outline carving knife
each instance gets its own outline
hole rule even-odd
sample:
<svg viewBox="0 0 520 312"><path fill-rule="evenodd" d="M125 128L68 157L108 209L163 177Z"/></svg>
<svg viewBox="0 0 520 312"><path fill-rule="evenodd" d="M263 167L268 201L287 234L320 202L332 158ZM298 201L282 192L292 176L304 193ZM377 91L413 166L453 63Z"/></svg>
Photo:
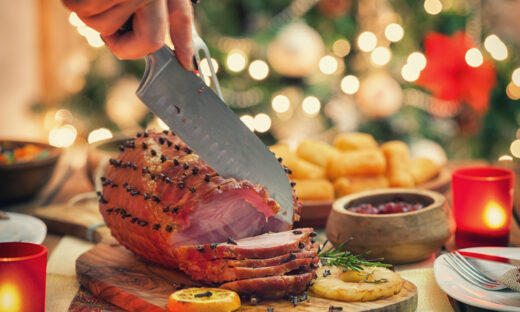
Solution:
<svg viewBox="0 0 520 312"><path fill-rule="evenodd" d="M456 251L461 255L465 257L473 258L490 261L497 262L514 265L520 267L520 259L513 259L500 256L481 253L465 251L461 251L460 250Z"/></svg>
<svg viewBox="0 0 520 312"><path fill-rule="evenodd" d="M186 144L218 173L225 178L234 178L238 180L247 180L266 188L270 197L280 205L280 211L268 219L268 223L272 222L278 224L280 230L291 228L293 215L293 200L290 182L283 168L276 158L255 134L248 129L245 125L233 112L195 73L188 71L181 66L172 50L168 46L163 47L145 57L146 61L145 73L136 92L138 97L148 106L150 110L167 124Z"/></svg>

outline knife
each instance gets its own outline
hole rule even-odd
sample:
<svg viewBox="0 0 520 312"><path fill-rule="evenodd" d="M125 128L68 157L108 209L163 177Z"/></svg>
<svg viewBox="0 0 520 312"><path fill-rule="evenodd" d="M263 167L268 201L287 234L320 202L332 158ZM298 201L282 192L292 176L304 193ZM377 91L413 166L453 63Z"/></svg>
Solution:
<svg viewBox="0 0 520 312"><path fill-rule="evenodd" d="M474 258L484 260L504 263L520 267L520 259L513 259L500 256L481 253L474 252L462 251L459 250L458 253L463 256L466 257Z"/></svg>
<svg viewBox="0 0 520 312"><path fill-rule="evenodd" d="M268 223L276 223L280 230L289 229L292 224L293 212L293 197L289 179L286 173L274 155L262 142L233 112L196 74L185 69L181 66L172 50L168 46L164 46L158 50L146 56L146 65L144 74L137 91L137 95L150 110L162 120L198 155L221 176L238 180L247 180L266 188L270 197L280 205L280 210L275 216L268 218Z"/></svg>

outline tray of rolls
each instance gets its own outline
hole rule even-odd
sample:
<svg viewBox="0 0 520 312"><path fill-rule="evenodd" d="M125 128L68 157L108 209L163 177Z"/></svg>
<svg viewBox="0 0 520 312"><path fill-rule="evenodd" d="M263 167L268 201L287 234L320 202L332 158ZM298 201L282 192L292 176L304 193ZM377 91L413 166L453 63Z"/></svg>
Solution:
<svg viewBox="0 0 520 312"><path fill-rule="evenodd" d="M449 189L450 177L448 170L441 167L429 158L411 158L408 146L402 141L390 141L379 144L372 135L364 133L355 132L338 134L331 144L313 139L306 139L300 142L296 149L292 149L286 144L280 143L270 146L271 151L278 157L282 157L282 163L290 169L290 179L296 183L295 188L296 193L303 204L300 223L303 226L324 226L334 200L343 196L362 191L393 187L404 188L421 188L444 192Z"/></svg>

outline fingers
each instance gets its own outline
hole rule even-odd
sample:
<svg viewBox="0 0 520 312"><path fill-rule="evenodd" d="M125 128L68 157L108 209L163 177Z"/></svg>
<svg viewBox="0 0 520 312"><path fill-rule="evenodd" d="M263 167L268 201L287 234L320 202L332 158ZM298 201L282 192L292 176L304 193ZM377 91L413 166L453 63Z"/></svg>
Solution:
<svg viewBox="0 0 520 312"><path fill-rule="evenodd" d="M81 16L85 17L99 14L106 11L111 8L117 5L129 1L127 0L62 0L62 2L66 7L72 11L76 12L77 15L81 17Z"/></svg>
<svg viewBox="0 0 520 312"><path fill-rule="evenodd" d="M170 25L170 35L175 48L176 55L180 63L188 70L193 70L193 65L192 60L194 52L192 40L191 25L193 21L193 9L190 0L168 0L168 17Z"/></svg>
<svg viewBox="0 0 520 312"><path fill-rule="evenodd" d="M140 4L139 1L128 1L123 3L117 4L109 9L101 13L94 15L86 17L79 16L81 20L92 28L97 31L102 35L110 35L115 33L130 17Z"/></svg>
<svg viewBox="0 0 520 312"><path fill-rule="evenodd" d="M166 8L166 4L164 0L154 0L137 9L133 20L132 31L121 34L117 32L111 35L102 35L102 38L109 49L118 57L122 59L136 59L144 56L160 48L163 44L166 33L166 25L167 21Z"/></svg>

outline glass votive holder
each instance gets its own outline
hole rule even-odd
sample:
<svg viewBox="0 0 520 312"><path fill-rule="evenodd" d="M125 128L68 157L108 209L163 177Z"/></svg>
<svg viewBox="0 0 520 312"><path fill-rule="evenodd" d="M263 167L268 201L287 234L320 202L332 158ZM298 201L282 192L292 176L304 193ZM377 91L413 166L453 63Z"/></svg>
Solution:
<svg viewBox="0 0 520 312"><path fill-rule="evenodd" d="M46 277L47 248L41 245L21 242L9 242L5 243L0 243L0 311L5 312L45 312Z"/></svg>
<svg viewBox="0 0 520 312"><path fill-rule="evenodd" d="M511 226L514 182L514 173L509 169L487 166L489 167L471 167L461 168L454 171L452 177L453 209L456 226L455 242L458 248L481 246L507 246L509 241L509 234Z"/></svg>

